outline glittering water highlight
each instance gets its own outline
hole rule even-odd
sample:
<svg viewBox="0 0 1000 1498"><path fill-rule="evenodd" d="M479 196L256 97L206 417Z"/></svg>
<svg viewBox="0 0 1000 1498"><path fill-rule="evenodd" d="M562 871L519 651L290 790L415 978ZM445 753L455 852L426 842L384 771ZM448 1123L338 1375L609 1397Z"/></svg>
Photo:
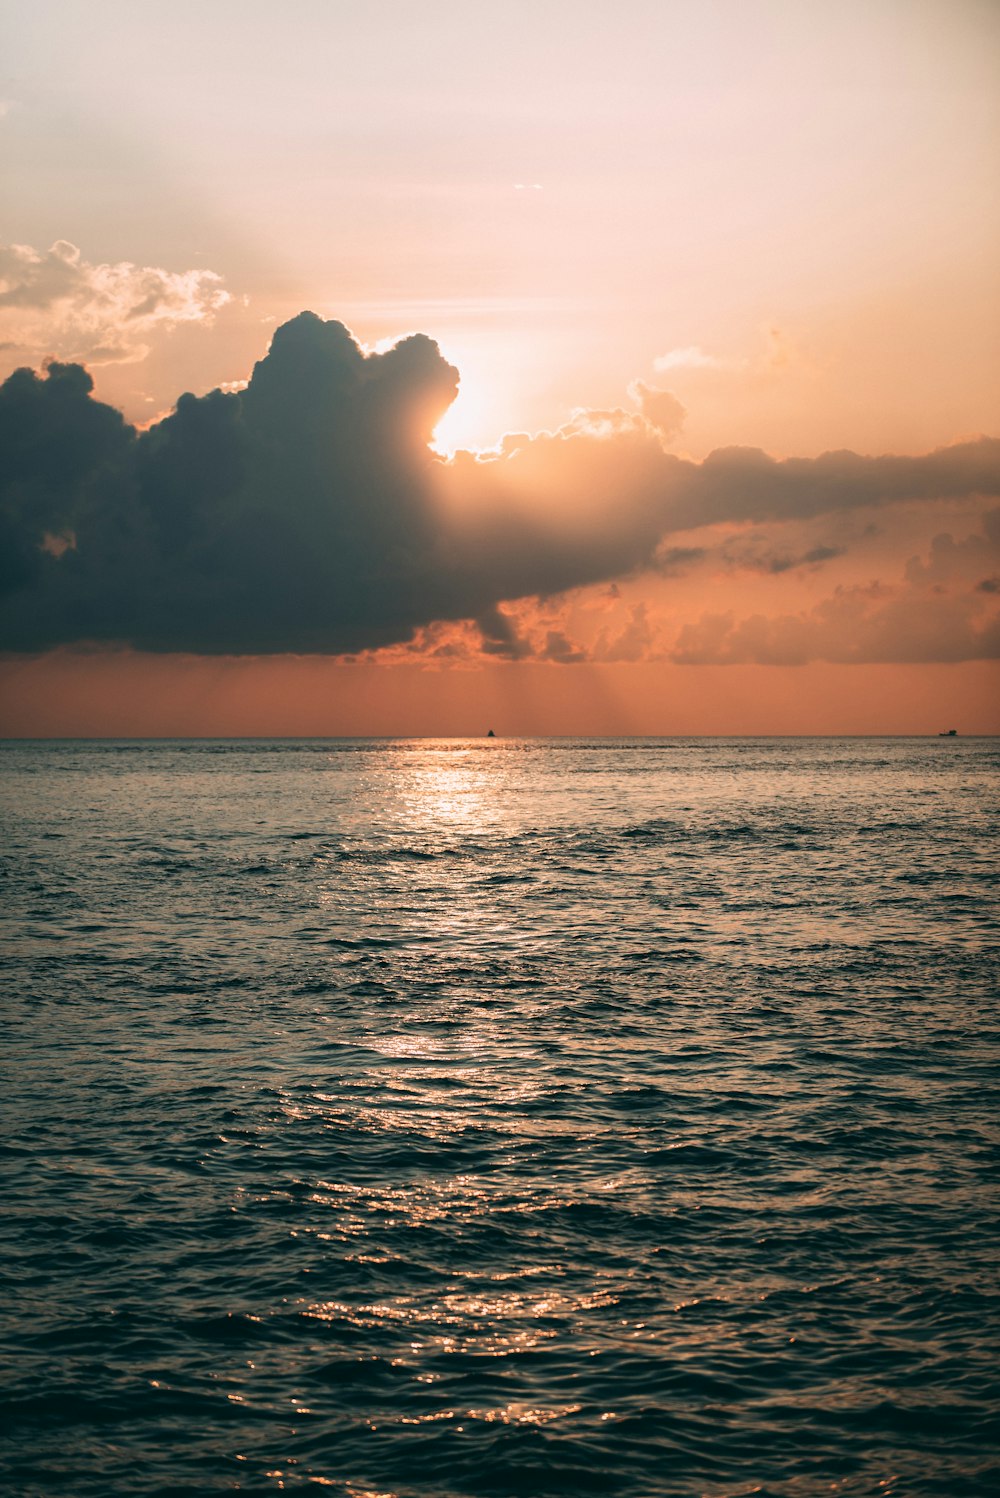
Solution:
<svg viewBox="0 0 1000 1498"><path fill-rule="evenodd" d="M996 740L397 741L6 744L3 748L4 1041L2 1250L4 1390L0 1474L11 1493L84 1497L315 1489L358 1498L506 1498L510 1495L992 1495L1000 1485L997 1334Z"/></svg>

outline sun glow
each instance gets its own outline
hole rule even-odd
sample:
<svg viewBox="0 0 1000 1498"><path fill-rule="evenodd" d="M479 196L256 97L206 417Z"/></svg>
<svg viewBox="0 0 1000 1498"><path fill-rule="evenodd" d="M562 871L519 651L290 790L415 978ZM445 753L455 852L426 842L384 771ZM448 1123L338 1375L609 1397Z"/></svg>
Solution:
<svg viewBox="0 0 1000 1498"><path fill-rule="evenodd" d="M444 456L450 457L460 450L478 451L494 445L499 440L500 432L495 430L495 407L489 391L482 385L469 381L462 375L458 396L434 428L432 444L434 450Z"/></svg>

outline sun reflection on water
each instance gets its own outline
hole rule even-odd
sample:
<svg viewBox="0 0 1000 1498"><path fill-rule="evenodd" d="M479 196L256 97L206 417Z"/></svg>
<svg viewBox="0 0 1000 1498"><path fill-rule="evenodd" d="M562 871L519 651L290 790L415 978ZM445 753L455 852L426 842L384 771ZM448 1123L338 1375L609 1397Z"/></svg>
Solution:
<svg viewBox="0 0 1000 1498"><path fill-rule="evenodd" d="M495 751L495 744L482 742L473 747L457 747L446 755L423 755L416 759L401 758L397 780L401 808L409 826L438 830L452 825L467 829L471 822L494 827L504 822L504 793L510 793L502 759Z"/></svg>

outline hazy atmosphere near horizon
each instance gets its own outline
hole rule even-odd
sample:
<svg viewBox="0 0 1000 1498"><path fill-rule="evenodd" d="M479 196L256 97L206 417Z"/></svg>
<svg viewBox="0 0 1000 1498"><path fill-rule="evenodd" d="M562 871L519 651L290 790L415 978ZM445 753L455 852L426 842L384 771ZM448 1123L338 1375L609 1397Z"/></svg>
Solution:
<svg viewBox="0 0 1000 1498"><path fill-rule="evenodd" d="M1000 794L1000 7L988 0L369 0L0 1L0 1161L0 1487L19 1498L143 1498L298 1490L358 1498L990 1498L1000 1491L997 834Z"/></svg>

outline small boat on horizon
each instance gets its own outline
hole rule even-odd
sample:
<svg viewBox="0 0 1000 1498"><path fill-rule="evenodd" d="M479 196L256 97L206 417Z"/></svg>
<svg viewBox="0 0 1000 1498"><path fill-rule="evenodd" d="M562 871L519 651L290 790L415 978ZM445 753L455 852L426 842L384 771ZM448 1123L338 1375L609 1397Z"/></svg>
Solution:
<svg viewBox="0 0 1000 1498"><path fill-rule="evenodd" d="M946 731L940 731L938 735L940 737L952 737L957 736L957 730L953 728Z"/></svg>

